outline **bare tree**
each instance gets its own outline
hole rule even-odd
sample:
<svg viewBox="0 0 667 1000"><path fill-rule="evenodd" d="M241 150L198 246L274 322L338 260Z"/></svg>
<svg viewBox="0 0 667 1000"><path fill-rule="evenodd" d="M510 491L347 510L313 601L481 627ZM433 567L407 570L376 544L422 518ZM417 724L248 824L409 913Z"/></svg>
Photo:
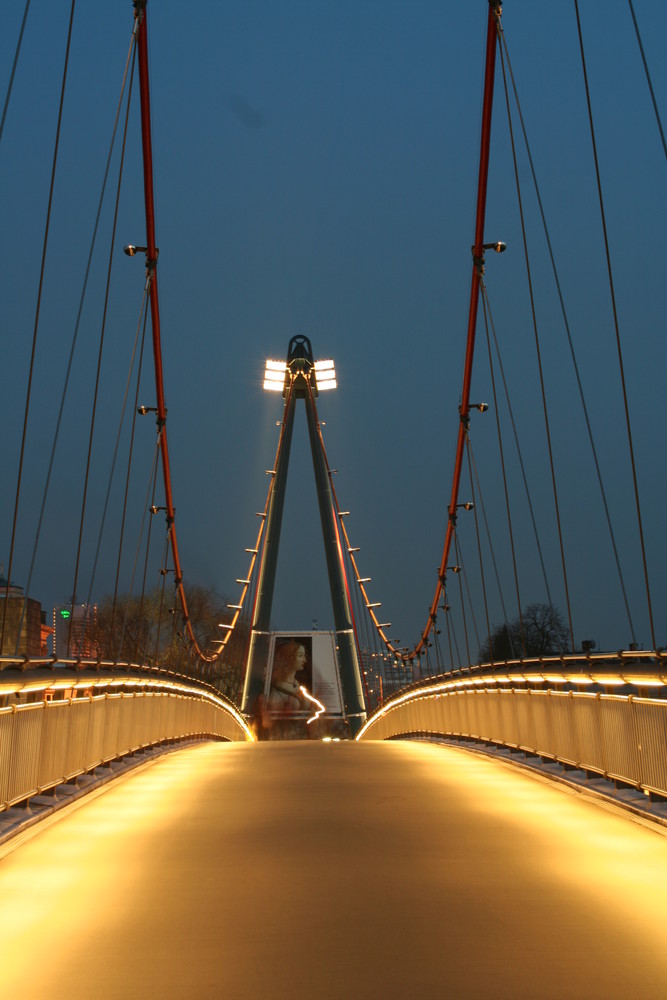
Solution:
<svg viewBox="0 0 667 1000"><path fill-rule="evenodd" d="M569 639L569 631L561 613L558 609L548 604L535 603L527 606L521 616L507 623L503 623L492 628L490 636L479 650L479 662L492 662L524 657L534 657L561 653L567 650Z"/></svg>

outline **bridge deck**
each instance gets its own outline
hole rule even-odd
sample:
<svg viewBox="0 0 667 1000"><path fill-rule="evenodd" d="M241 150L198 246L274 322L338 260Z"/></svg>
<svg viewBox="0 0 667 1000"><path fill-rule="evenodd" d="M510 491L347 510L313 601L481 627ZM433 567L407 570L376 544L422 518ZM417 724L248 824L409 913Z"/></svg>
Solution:
<svg viewBox="0 0 667 1000"><path fill-rule="evenodd" d="M313 744L203 745L162 759L73 811L0 861L0 960L2 995L7 1000L95 998L327 998L331 997L516 998L663 998L667 993L667 837L548 782L457 750L418 744Z"/></svg>

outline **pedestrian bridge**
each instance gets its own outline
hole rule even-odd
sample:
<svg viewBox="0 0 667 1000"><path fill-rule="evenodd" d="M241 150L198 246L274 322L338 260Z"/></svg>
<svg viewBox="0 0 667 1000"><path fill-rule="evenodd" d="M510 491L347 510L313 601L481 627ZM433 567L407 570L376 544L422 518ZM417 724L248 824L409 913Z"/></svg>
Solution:
<svg viewBox="0 0 667 1000"><path fill-rule="evenodd" d="M369 481L377 454L405 488L400 529L422 517L414 494L437 494L421 477L442 465L441 423L448 418L453 446L450 487L443 501L440 479L427 554L434 589L414 642L402 643L371 590L330 469L315 398L333 378L333 361L315 362L307 336L292 337L286 363L267 361L268 386L284 394L277 443L264 505L254 512L237 593L221 612L197 606L196 574L184 573L177 536L163 361L180 376L170 401L170 439L200 461L197 475L180 471L179 526L210 518L204 538L210 551L240 492L234 457L213 455L202 433L214 411L217 449L227 420L241 452L252 453L224 380L208 391L185 376L214 360L196 331L212 322L173 265L183 221L166 223L157 249L146 2L137 2L107 151L96 218L106 219L105 273L93 283L100 304L99 348L75 352L89 282L86 269L59 406L57 384L65 321L61 301L41 294L65 280L46 238L59 228L62 248L79 247L77 171L85 141L102 142L101 88L96 95L95 126L62 131L74 148L61 167L59 111L50 177L75 192L72 202L48 198L41 257L30 207L36 203L30 146L6 186L21 222L7 227L13 259L34 267L34 317L8 311L2 327L18 331L5 358L7 388L28 383L22 405L8 397L7 414L25 413L2 469L17 469L15 493L7 479L1 523L12 526L0 568L0 976L3 999L413 997L642 1000L667 997L667 729L663 483L664 424L643 419L661 393L660 312L649 269L633 267L659 226L660 197L641 212L627 197L647 194L648 158L640 157L641 184L607 183L593 156L600 224L577 216L562 251L575 276L586 280L585 305L569 320L556 265L560 240L547 224L568 202L559 185L585 168L559 169L544 211L497 2L479 5L487 22L479 154L474 228L447 232L457 254L449 289L471 277L464 357L443 336L443 320L411 319L401 334L400 395L381 390L396 413L420 407L420 440L400 425L415 454L402 472L396 434L360 459ZM304 740L255 739L270 681L267 649L295 400L305 401L333 610L345 740L329 717L298 719ZM614 49L598 84L603 106L614 109L607 165L635 149L636 101L609 100L609 82L626 62ZM106 42L110 32L75 20L72 5L60 86L61 104L91 92L90 60L69 63L70 45ZM145 235L137 220L135 182L123 228L146 246L125 245L127 257L144 256L145 271L121 257L116 228L124 163L143 163ZM494 80L502 75L507 113L506 149L491 175L503 214L486 223ZM221 310L225 374L248 386L247 317ZM63 643L47 656L37 595L46 581L67 597ZM555 80L574 57L563 47L543 91L568 110L563 137L550 133L550 151L570 149L577 130ZM383 322L370 307L395 281L389 268L381 295L370 291L350 345L353 355ZM33 58L40 92L13 121L31 121L44 93L58 93L44 57ZM506 273L484 260L513 224L516 266ZM218 253L221 215L207 209L214 226L198 239L198 260ZM165 274L172 351L163 350L157 274ZM356 448L375 438L376 410L367 405L363 422L351 422ZM527 200L514 146L519 122L534 184ZM537 225L549 253L538 279L527 235ZM145 397L144 335L151 326L155 388ZM608 237L604 202L608 185L624 196ZM634 12L634 28L665 154L664 132ZM412 573L397 572L402 616L416 588ZM488 357L473 372L480 302ZM273 322L272 272L254 274L251 287L264 288ZM7 299L28 303L23 284L7 269ZM379 553L393 569L393 526L388 518ZM26 3L4 107L8 109L28 12ZM648 223L650 232L633 243L619 218ZM515 174L518 221L505 216L511 200L503 172ZM39 561L46 537L63 541L58 555ZM436 392L420 384L428 367L443 373ZM585 46L575 3L582 78L588 80ZM609 301L593 281L606 257ZM173 312L176 288L188 303L186 324ZM383 381L374 364L364 376L364 394ZM598 148L587 82L585 97L592 148ZM168 134L174 149L187 144L174 118ZM533 64L535 32L517 32ZM397 233L391 239L413 253L420 241ZM596 361L582 383L577 352ZM451 392L447 374L463 361L462 380ZM291 280L302 298L305 257ZM88 268L96 259L97 221L93 222ZM116 176L116 202L105 196L110 170ZM626 290L615 299L622 260L627 271ZM118 403L118 427L99 418ZM609 437L599 448L595 412ZM523 207L540 207L526 230ZM364 259L383 260L360 239ZM131 139L135 100L141 132ZM380 489L371 516L385 513ZM637 354L626 367L623 339ZM74 413L69 439L60 418ZM64 122L90 122L76 110ZM104 586L110 599L97 617ZM216 462L224 478L207 478Z"/></svg>
<svg viewBox="0 0 667 1000"><path fill-rule="evenodd" d="M78 664L77 669L3 670L4 685L22 683L34 693L57 685L69 696L0 708L0 795L4 803L0 897L13 900L0 917L3 997L232 997L453 996L623 998L664 996L667 980L664 937L667 873L665 746L667 700L646 696L665 682L660 661L635 659L572 672L572 663L524 664L509 671L470 670L413 686L384 704L354 740L256 741L240 713L202 682L157 671ZM472 741L551 761L551 774L464 749ZM89 782L120 759L134 765L113 782ZM559 763L591 781L552 781L554 767ZM417 735L463 740L461 747L411 739ZM617 786L628 790L619 803L610 797Z"/></svg>

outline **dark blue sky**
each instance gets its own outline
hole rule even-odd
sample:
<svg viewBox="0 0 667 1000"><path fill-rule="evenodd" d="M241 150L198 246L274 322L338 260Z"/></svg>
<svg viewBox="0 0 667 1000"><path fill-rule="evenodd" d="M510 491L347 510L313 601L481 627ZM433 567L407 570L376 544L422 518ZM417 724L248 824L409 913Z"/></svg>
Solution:
<svg viewBox="0 0 667 1000"><path fill-rule="evenodd" d="M316 356L336 359L340 389L320 401L327 449L363 573L373 578L370 592L404 644L418 639L435 586L450 488L468 308L487 5L383 2L199 4L148 1L160 294L169 436L180 546L186 580L213 584L234 602L263 504L277 439L280 399L261 394L264 359L283 356L294 333L310 336ZM639 641L650 646L608 284L573 4L551 7L513 0L504 9L503 20L585 388ZM665 462L664 376L667 358L661 237L667 230L667 169L627 4L617 1L604 9L584 2L582 16L659 644L666 643ZM56 184L13 578L25 584L48 457L132 21L131 3L78 4ZM7 566L22 420L69 4L33 0L0 152L0 329L3 347L0 555ZM560 314L523 148L519 159L577 642L589 637L610 649L630 642ZM487 261L486 279L556 604L564 605L530 311L501 77L497 77L486 238L506 240L508 252ZM71 593L83 470L113 206L107 197L51 490L30 593L47 607ZM122 256L122 244L145 241L138 114L131 115L106 337L92 493L79 597L88 590L99 515L143 284L143 262ZM327 627L332 620L304 416L298 415L289 480L274 619L279 628ZM495 417L473 415L472 434L509 615L516 615L499 481ZM546 600L511 449L508 445L523 604ZM666 116L667 71L661 45L663 4L639 0L636 11L658 102ZM116 486L92 592L96 600L113 589L120 486ZM0 94L6 92L22 11L7 4L0 13ZM148 419L139 424L135 494L145 493L154 427ZM473 523L460 518L460 538L472 593L479 591ZM492 400L481 324L472 399ZM142 379L141 403L154 403L150 363ZM127 582L135 542L132 531L121 576ZM503 615L491 583L491 621Z"/></svg>

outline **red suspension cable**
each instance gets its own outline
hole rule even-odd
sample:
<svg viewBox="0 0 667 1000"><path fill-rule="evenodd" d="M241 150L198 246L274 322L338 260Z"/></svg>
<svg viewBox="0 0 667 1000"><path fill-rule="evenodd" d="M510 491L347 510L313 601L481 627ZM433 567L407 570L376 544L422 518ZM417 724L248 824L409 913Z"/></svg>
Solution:
<svg viewBox="0 0 667 1000"><path fill-rule="evenodd" d="M436 589L430 609L428 622L415 649L403 658L408 659L420 653L425 646L437 614L438 603L444 588L444 582L454 530L470 405L470 395L481 272L484 249L484 228L487 188L497 35L497 20L500 15L500 5L494 0L490 0L487 31L485 72L475 230L468 327L461 397L460 415L450 503L448 509L448 522Z"/></svg>
<svg viewBox="0 0 667 1000"><path fill-rule="evenodd" d="M174 566L175 583L183 611L185 628L198 656L208 659L199 647L189 618L180 562L174 518L174 509L166 428L166 413L161 345L157 269L157 251L155 237L155 219L148 59L146 5L145 1L137 4L138 29L137 40L140 92L141 127L143 158L147 249L146 254L150 301L155 374L157 416L165 493L166 518Z"/></svg>

